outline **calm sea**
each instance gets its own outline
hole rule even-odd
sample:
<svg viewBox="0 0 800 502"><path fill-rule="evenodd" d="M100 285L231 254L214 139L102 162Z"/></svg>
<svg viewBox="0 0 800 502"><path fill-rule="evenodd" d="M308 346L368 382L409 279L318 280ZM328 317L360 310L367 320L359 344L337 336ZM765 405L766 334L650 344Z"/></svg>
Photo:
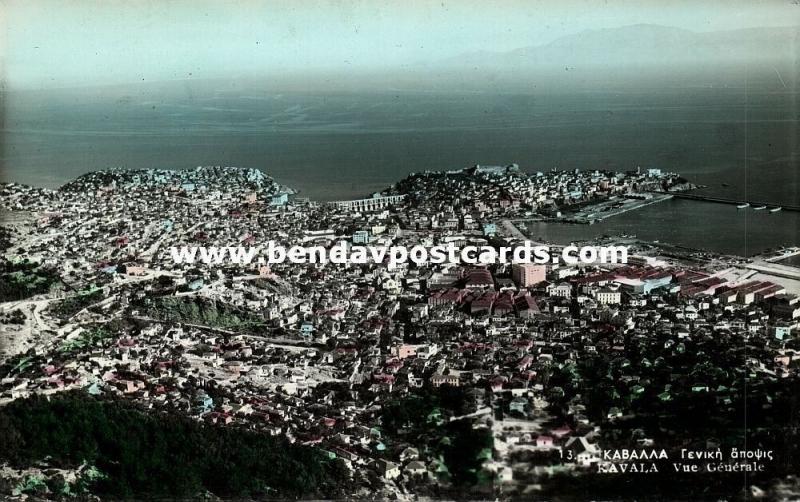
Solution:
<svg viewBox="0 0 800 502"><path fill-rule="evenodd" d="M623 170L652 167L681 173L695 183L708 185L707 193L800 205L798 150L799 146L797 94L783 88L699 87L642 92L492 93L392 92L316 94L271 94L255 90L225 90L155 99L149 94L132 92L124 96L99 97L89 93L30 94L8 95L2 153L3 179L52 188L87 171L117 166L132 168L187 168L199 165L230 165L259 168L312 199L327 200L359 197L386 186L411 172L460 168L468 165L517 163L528 172L554 168ZM751 254L772 246L798 244L798 213L757 214L723 205L675 201L648 207L592 227L552 226L536 228L534 232L558 241L596 233L624 233L726 252Z"/></svg>
<svg viewBox="0 0 800 502"><path fill-rule="evenodd" d="M691 248L712 250L721 253L748 256L762 252L769 248L797 245L800 226L800 212L789 212L771 213L766 210L738 209L733 205L672 199L601 221L592 225L533 223L527 224L527 232L533 238L550 242L565 243L576 242L606 235L633 235L642 240L663 242ZM800 265L791 260L784 264Z"/></svg>

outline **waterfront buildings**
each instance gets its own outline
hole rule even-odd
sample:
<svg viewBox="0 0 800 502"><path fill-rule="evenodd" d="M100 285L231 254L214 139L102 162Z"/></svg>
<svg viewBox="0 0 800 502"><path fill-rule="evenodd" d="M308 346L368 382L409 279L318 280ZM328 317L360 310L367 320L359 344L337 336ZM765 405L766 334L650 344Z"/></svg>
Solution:
<svg viewBox="0 0 800 502"><path fill-rule="evenodd" d="M593 172L554 172L528 176L515 169L493 168L413 175L365 203L315 204L280 195L292 192L255 170L209 168L183 172L125 171L88 174L56 191L7 184L0 187L2 208L20 215L8 229L8 241L5 278L31 284L31 296L0 304L7 367L0 381L2 402L72 390L136 401L149 413L176 413L213 426L252 430L316 449L346 466L348 493L387 498L404 496L411 485L422 494L455 488L452 472L493 480L489 487L522 498L556 471L576 482L619 463L598 458L598 452L635 440L667 449L686 447L681 423L699 429L697 409L715 409L714 420L688 440L743 443L734 434L744 403L779 421L776 409L787 409L800 358L796 337L800 308L797 297L773 280L734 275L735 259L668 252L642 243L628 265L596 266L491 264L479 267L462 263L388 268L387 264L176 264L167 251L173 245L220 246L268 242L331 246L340 239L389 245L482 244L519 246L523 239L502 222L529 213L539 216L575 203L625 192L648 176ZM786 423L765 423L763 445L787 431ZM479 445L456 455L453 445ZM574 458L559 457L559 451L572 451ZM673 178L651 180L659 187Z"/></svg>

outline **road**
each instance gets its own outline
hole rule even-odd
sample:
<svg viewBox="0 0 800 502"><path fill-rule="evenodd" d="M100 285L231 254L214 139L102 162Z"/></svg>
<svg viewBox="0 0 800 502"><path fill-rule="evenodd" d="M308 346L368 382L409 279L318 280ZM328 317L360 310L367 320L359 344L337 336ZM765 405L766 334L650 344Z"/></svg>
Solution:
<svg viewBox="0 0 800 502"><path fill-rule="evenodd" d="M744 266L747 268L769 275L791 279L800 280L800 268L773 263L763 260L758 260Z"/></svg>
<svg viewBox="0 0 800 502"><path fill-rule="evenodd" d="M501 224L508 234L516 238L523 240L528 240L527 236L520 231L511 221L506 219L501 221Z"/></svg>
<svg viewBox="0 0 800 502"><path fill-rule="evenodd" d="M51 302L62 299L60 297L42 299L8 302L0 304L0 312L9 313L18 309L26 315L26 322L23 326L4 325L0 331L0 352L5 358L27 350L35 336L41 335L47 328L47 323L41 318L42 313Z"/></svg>
<svg viewBox="0 0 800 502"><path fill-rule="evenodd" d="M282 338L274 338L237 332L228 330L221 328L182 322L181 326L209 331L232 337L237 336L266 342L268 346L283 349L289 351L319 350L322 346L315 346L315 344L292 339ZM171 321L165 321L142 316L132 316L129 318L145 322L168 324L179 324Z"/></svg>

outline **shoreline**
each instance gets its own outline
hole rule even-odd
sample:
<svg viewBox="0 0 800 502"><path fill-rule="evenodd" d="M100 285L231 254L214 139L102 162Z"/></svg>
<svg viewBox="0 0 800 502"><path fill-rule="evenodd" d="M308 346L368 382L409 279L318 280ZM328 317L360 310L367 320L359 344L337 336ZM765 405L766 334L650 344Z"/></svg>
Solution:
<svg viewBox="0 0 800 502"><path fill-rule="evenodd" d="M587 206L583 209L577 212L577 216L555 219L554 222L559 222L581 224L586 224L590 225L617 216L674 198L674 194L669 194L651 193L652 197L648 199L628 199L630 202L624 202L622 207L612 209L614 204L619 202L615 199L601 202L595 205ZM603 214L598 214L599 210Z"/></svg>

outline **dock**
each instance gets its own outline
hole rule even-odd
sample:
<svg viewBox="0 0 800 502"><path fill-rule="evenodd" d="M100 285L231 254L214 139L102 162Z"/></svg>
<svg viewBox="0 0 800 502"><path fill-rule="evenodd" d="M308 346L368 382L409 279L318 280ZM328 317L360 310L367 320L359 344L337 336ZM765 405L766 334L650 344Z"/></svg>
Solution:
<svg viewBox="0 0 800 502"><path fill-rule="evenodd" d="M734 205L741 209L748 207L761 210L771 208L769 212L778 212L773 209L779 208L784 211L791 211L800 212L800 205L788 205L781 203L777 203L764 201L748 200L733 199L721 197L693 194L676 192L672 194L674 198L729 204Z"/></svg>

